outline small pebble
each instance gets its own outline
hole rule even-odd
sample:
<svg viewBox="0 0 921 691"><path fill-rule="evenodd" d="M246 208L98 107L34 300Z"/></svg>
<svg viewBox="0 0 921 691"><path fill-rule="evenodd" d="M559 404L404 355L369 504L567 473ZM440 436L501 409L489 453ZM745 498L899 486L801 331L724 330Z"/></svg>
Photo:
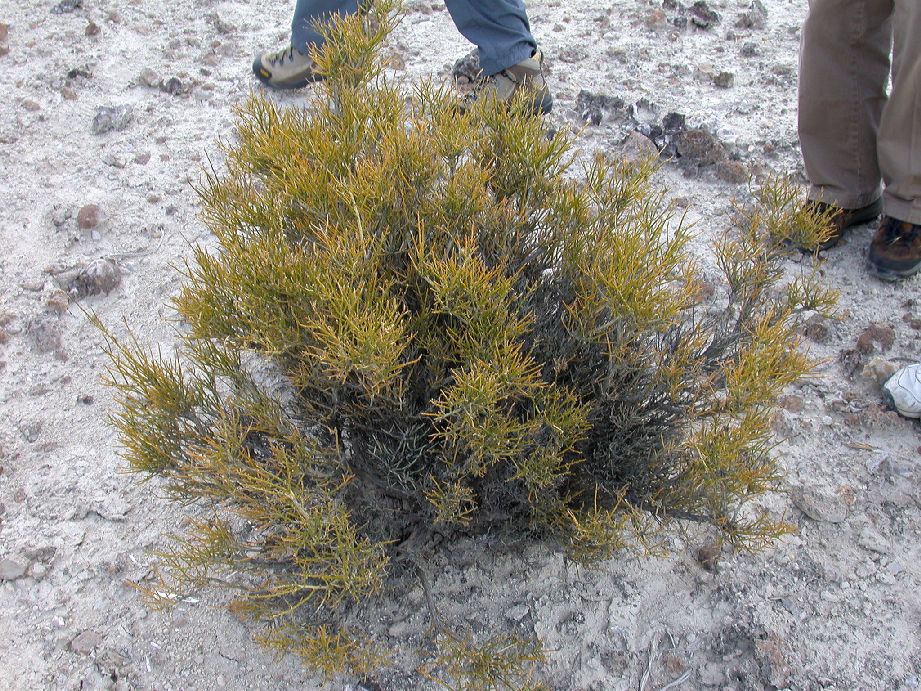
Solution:
<svg viewBox="0 0 921 691"><path fill-rule="evenodd" d="M138 81L145 86L150 87L155 87L159 86L160 78L156 71L150 68L143 68L138 77Z"/></svg>
<svg viewBox="0 0 921 691"><path fill-rule="evenodd" d="M112 131L118 131L126 129L133 119L133 109L129 106L125 105L123 106L102 106L97 109L92 124L92 132L95 134L103 134Z"/></svg>
<svg viewBox="0 0 921 691"><path fill-rule="evenodd" d="M0 581L11 581L20 578L25 575L27 569L27 565L10 559L0 560Z"/></svg>
<svg viewBox="0 0 921 691"><path fill-rule="evenodd" d="M71 640L70 645L71 650L76 653L87 655L102 644L103 640L101 635L94 631L88 629L79 634Z"/></svg>
<svg viewBox="0 0 921 691"><path fill-rule="evenodd" d="M529 607L525 604L521 603L510 608L505 613L505 617L511 621L520 622L530 613Z"/></svg>
<svg viewBox="0 0 921 691"><path fill-rule="evenodd" d="M51 9L51 14L65 14L74 12L77 9L81 8L83 3L82 0L63 0Z"/></svg>
<svg viewBox="0 0 921 691"><path fill-rule="evenodd" d="M67 287L69 292L79 298L103 293L107 294L119 286L121 279L121 271L116 263L109 259L101 258L96 260L79 270L77 274L70 281Z"/></svg>
<svg viewBox="0 0 921 691"><path fill-rule="evenodd" d="M726 71L722 71L713 77L713 81L716 86L720 88L725 88L727 89L732 87L734 83L734 73Z"/></svg>
<svg viewBox="0 0 921 691"><path fill-rule="evenodd" d="M791 498L794 505L807 516L815 521L833 523L842 523L847 517L847 507L840 497L827 491L815 488L801 487L791 492Z"/></svg>

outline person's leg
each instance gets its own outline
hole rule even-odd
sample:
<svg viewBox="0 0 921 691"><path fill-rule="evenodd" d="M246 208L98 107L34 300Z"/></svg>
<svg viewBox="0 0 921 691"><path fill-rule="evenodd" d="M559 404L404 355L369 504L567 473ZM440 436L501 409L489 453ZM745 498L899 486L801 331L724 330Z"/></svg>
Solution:
<svg viewBox="0 0 921 691"><path fill-rule="evenodd" d="M917 0L896 0L893 21L894 44L891 94L882 114L878 139L878 159L885 184L884 213L905 222L921 225L921 2Z"/></svg>
<svg viewBox="0 0 921 691"><path fill-rule="evenodd" d="M811 184L809 195L811 199L846 209L865 207L879 198L881 176L877 156L877 132L886 97L885 90L889 73L889 61L893 0L810 0L808 17L803 27L800 60L799 105L799 135L806 172Z"/></svg>
<svg viewBox="0 0 921 691"><path fill-rule="evenodd" d="M531 33L527 14L522 0L446 0L446 5L459 32L468 40L479 48L479 62L485 76L490 76L530 58L535 52L537 45Z"/></svg>
<svg viewBox="0 0 921 691"><path fill-rule="evenodd" d="M921 5L918 0L896 0L894 12L894 44L891 94L882 114L878 139L879 162L885 184L884 201L884 217L870 244L868 259L870 271L883 280L900 280L921 272Z"/></svg>
<svg viewBox="0 0 921 691"><path fill-rule="evenodd" d="M292 25L291 44L295 49L304 54L308 53L311 46L322 44L322 38L314 25L315 21L324 19L336 13L343 14L352 14L358 11L358 0L297 0Z"/></svg>
<svg viewBox="0 0 921 691"><path fill-rule="evenodd" d="M310 48L322 44L322 37L315 27L316 20L321 21L336 13L347 14L357 12L359 0L297 0L292 26L291 42L289 46L281 50L269 51L257 54L253 62L252 69L257 79L268 87L276 89L293 89L300 88L320 79L310 55Z"/></svg>

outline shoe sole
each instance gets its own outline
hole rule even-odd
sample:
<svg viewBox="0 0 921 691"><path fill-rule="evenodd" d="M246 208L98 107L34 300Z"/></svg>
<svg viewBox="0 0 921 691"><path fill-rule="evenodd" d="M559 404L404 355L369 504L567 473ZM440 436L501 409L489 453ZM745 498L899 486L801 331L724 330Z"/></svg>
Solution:
<svg viewBox="0 0 921 691"><path fill-rule="evenodd" d="M253 62L252 69L253 73L257 80L267 88L277 91L285 91L303 88L324 78L319 75L313 74L302 79L290 82L273 82L270 77L264 77L261 73L264 68L258 58Z"/></svg>
<svg viewBox="0 0 921 691"><path fill-rule="evenodd" d="M540 115L548 115L552 110L554 99L549 93L543 95L538 99L532 99L531 102L530 114L535 116ZM456 107L457 113L461 115L465 114L471 105L462 97Z"/></svg>
<svg viewBox="0 0 921 691"><path fill-rule="evenodd" d="M921 269L921 262L914 266L903 270L894 269L878 266L871 261L868 265L870 273L881 280L888 282L894 282L906 279L918 274Z"/></svg>

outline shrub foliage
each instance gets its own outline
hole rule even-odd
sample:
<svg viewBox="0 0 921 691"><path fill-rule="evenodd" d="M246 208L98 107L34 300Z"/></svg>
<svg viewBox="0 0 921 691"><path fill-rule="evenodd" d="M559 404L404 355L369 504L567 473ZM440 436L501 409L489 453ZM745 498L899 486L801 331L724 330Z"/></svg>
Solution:
<svg viewBox="0 0 921 691"><path fill-rule="evenodd" d="M379 591L395 565L419 562L437 533L441 538L500 530L547 540L581 559L602 559L628 544L646 544L674 519L706 522L734 545L755 546L786 531L784 524L752 508L751 499L778 487L769 426L777 394L810 366L797 347L797 314L829 305L829 296L805 279L784 277L780 236L822 234L820 221L801 212L794 190L781 183L765 186L714 250L724 280L712 297L691 252L688 226L672 214L650 179L654 168L597 157L579 172L571 138L527 114L527 104L478 103L461 113L452 94L426 83L407 92L384 78L379 49L393 21L385 6L374 16L333 22L317 61L326 79L304 107L284 109L258 95L241 107L222 173L208 173L200 190L204 218L217 240L216 250L196 249L175 305L188 327L175 358L152 353L135 342L110 341L111 378L121 397L115 419L134 470L164 477L173 497L211 507L162 558L172 581L155 592L222 583L239 589L235 607L279 624L266 639L328 672L383 663L374 646L342 629L342 613ZM278 366L289 386L279 392L254 373L267 360ZM508 679L505 667L485 671L485 679Z"/></svg>

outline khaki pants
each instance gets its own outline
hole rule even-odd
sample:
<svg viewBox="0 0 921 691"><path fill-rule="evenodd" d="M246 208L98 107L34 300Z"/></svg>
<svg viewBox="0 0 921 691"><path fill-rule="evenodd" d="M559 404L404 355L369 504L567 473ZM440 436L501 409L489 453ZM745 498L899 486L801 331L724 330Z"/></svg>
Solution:
<svg viewBox="0 0 921 691"><path fill-rule="evenodd" d="M885 184L884 213L900 220L921 224L921 0L809 0L809 11L802 33L799 94L799 134L807 175L811 183L809 197L848 209L863 207L880 197L880 179ZM890 46L892 50L892 90L887 99L886 88L890 72Z"/></svg>

